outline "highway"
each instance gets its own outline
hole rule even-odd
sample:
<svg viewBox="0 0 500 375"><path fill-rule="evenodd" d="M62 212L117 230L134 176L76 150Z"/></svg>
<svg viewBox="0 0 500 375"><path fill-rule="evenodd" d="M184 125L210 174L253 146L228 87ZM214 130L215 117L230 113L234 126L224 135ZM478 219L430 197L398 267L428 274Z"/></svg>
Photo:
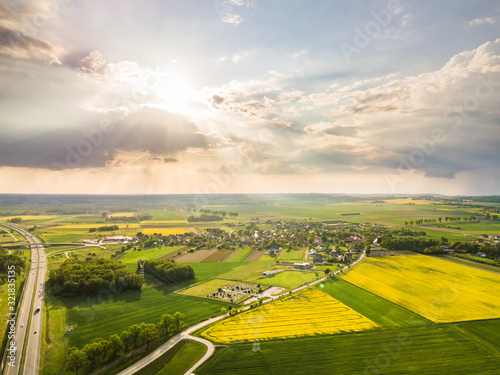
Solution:
<svg viewBox="0 0 500 375"><path fill-rule="evenodd" d="M16 333L15 337L17 350L15 356L14 366L10 366L8 360L4 367L4 374L8 375L27 374L39 374L40 354L43 322L44 296L44 291L46 275L47 271L45 249L39 240L29 232L15 226L8 224L1 224L4 226L18 232L27 239L31 247L31 263L29 267L29 272L25 284L21 304L18 304L16 319ZM24 353L24 368L20 370L23 352L26 343L26 349ZM28 320L31 315L31 321ZM36 310L39 306L40 310Z"/></svg>

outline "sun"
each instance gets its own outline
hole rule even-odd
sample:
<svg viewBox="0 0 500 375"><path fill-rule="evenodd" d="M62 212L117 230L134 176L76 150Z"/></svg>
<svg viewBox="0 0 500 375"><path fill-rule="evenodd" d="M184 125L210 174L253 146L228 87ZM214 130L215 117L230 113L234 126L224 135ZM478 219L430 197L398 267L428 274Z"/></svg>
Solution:
<svg viewBox="0 0 500 375"><path fill-rule="evenodd" d="M170 73L162 75L162 79L157 90L157 96L164 101L164 105L169 111L179 113L185 113L189 112L188 105L192 90L188 81L181 75L177 73Z"/></svg>

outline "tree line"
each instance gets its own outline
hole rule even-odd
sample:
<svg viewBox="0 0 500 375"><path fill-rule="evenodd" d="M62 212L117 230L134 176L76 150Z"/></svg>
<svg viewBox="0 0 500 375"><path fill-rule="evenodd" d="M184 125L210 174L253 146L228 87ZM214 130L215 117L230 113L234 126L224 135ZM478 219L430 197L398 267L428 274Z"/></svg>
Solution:
<svg viewBox="0 0 500 375"><path fill-rule="evenodd" d="M114 225L110 226L105 226L89 228L89 232L92 233L98 231L100 232L105 231L112 231L119 230L119 226L117 225Z"/></svg>
<svg viewBox="0 0 500 375"><path fill-rule="evenodd" d="M442 223L443 219L447 222L458 222L475 221L477 220L476 216L467 216L459 217L461 216L457 216L455 217L443 217L424 219L416 219L405 221L405 225L411 224L410 225L412 226L415 222L415 225L418 225L432 223Z"/></svg>
<svg viewBox="0 0 500 375"><path fill-rule="evenodd" d="M188 222L194 222L213 221L219 221L223 220L223 217L222 216L207 214L201 214L201 216L200 217L190 216L187 219Z"/></svg>
<svg viewBox="0 0 500 375"><path fill-rule="evenodd" d="M193 269L188 265L181 265L177 264L174 260L166 259L156 259L154 260L147 260L143 262L144 272L147 273L156 278L167 283L170 283L193 279L195 278L195 273ZM140 262L137 266L140 267Z"/></svg>
<svg viewBox="0 0 500 375"><path fill-rule="evenodd" d="M81 350L76 347L69 348L65 370L73 372L77 375L81 374L85 374L105 365L135 349L145 346L146 351L148 351L152 342L161 337L168 335L173 335L188 326L182 319L186 316L178 311L174 315L166 314L162 314L160 321L156 324L150 324L146 323L136 324L131 326L120 334L115 334L106 339L99 338L86 345Z"/></svg>
<svg viewBox="0 0 500 375"><path fill-rule="evenodd" d="M111 259L94 259L84 261L66 260L59 268L50 272L48 284L51 288L54 295L64 297L88 295L95 295L104 290L114 293L118 293L127 290L139 290L142 288L143 280L142 276L136 274L118 261Z"/></svg>

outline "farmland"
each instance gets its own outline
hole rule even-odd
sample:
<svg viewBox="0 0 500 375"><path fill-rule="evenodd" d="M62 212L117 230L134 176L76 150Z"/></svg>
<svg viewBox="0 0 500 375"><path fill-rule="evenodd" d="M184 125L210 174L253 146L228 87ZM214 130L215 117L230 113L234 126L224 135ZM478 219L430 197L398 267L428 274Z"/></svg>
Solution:
<svg viewBox="0 0 500 375"><path fill-rule="evenodd" d="M496 318L500 317L500 294L491 292L497 290L500 282L500 274L492 273L431 257L419 255L412 256L383 258L371 258L345 275L343 279L410 310L435 322L452 322L457 321Z"/></svg>
<svg viewBox="0 0 500 375"><path fill-rule="evenodd" d="M166 353L136 373L138 375L182 375L204 355L207 349L205 345L193 340L182 340Z"/></svg>
<svg viewBox="0 0 500 375"><path fill-rule="evenodd" d="M259 351L253 351L253 344L238 344L222 349L198 370L199 375L250 375L271 374L275 375L328 374L410 374L414 375L429 374L437 375L442 374L497 374L500 366L500 320L446 324L418 327L411 327L401 330L368 331L351 334L261 342Z"/></svg>
<svg viewBox="0 0 500 375"><path fill-rule="evenodd" d="M329 249L321 253L328 258L332 248L347 254L353 245L341 241L349 235L392 236L398 238L401 231L417 240L430 239L468 242L477 238L462 233L496 233L498 222L451 223L413 226L404 224L406 219L480 215L475 208L436 204L431 200L394 199L315 203L313 196L300 201L274 197L273 204L215 205L205 207L239 212L239 217L212 223L187 223L186 218L192 214L189 210L136 207L129 212L124 205L108 214L108 221L100 213L107 210L99 206L97 213L26 216L19 225L26 228L38 224L35 234L48 242L79 242L114 235L138 237L132 244L102 244L105 248L87 246L67 253L71 259L114 258L135 271L139 259L170 258L181 264L189 264L195 271L195 280L167 285L147 275L143 291L101 295L96 298L56 298L47 291L47 342L42 345L44 374L56 374L63 367L69 346L82 347L97 337L106 337L140 323L157 323L161 314L181 311L189 324L220 314L222 308L230 305L215 299L205 299L208 294L228 285L249 284L283 288L283 296L271 303L243 312L208 327L203 335L216 343L231 345L217 350L216 354L198 373L212 374L311 373L362 373L365 369L352 365L353 361L374 363L382 346L408 334L419 347L413 351L402 346L400 356L388 366L388 373L432 373L432 362L436 365L436 373L474 373L478 368L488 373L498 359L498 320L475 320L500 317L499 299L491 293L498 284L497 274L422 255L397 256L364 259L359 265L298 294L288 295L290 290L325 276L324 271L341 269L345 264L335 261L313 266L312 270L299 270L286 263L304 261L306 250L324 245ZM151 373L174 372L193 359L190 346L176 348L157 363ZM77 247L77 243L47 248L47 252L63 251L48 257L50 271L67 259L64 252ZM117 224L120 230L89 233L90 228ZM276 257L265 254L273 242L283 249ZM254 328L258 329L261 351L253 352ZM440 359L413 363L420 355L427 359L432 349ZM131 220L134 215L147 215L153 218L139 222ZM463 341L466 348L453 351L449 347ZM0 242L13 240L6 232L0 232ZM237 310L244 306L241 298L231 304ZM410 253L402 250L392 250L392 256ZM489 362L484 359L483 349L490 352ZM264 277L263 271L281 271ZM447 225L459 226L463 229L443 228ZM290 233L295 233L296 243L291 242ZM64 328L70 325L74 327L70 333ZM256 303L262 295L249 300Z"/></svg>
<svg viewBox="0 0 500 375"><path fill-rule="evenodd" d="M262 340L277 339L338 333L343 332L354 332L376 328L374 323L335 299L316 289L312 289L285 299L281 299L269 304L240 314L236 316L222 321L202 332L202 336L210 340L220 343L230 343L246 341L252 341L256 338Z"/></svg>
<svg viewBox="0 0 500 375"><path fill-rule="evenodd" d="M317 286L321 290L336 299L357 311L383 328L396 328L414 325L427 325L429 321L412 312L367 291L347 282L340 278L335 277Z"/></svg>
<svg viewBox="0 0 500 375"><path fill-rule="evenodd" d="M283 261L299 261L304 259L306 250L304 247L303 249L297 250L286 250L284 249L281 253L278 258L278 260Z"/></svg>
<svg viewBox="0 0 500 375"><path fill-rule="evenodd" d="M162 314L180 311L186 315L185 321L190 324L218 314L225 303L194 298L188 296L173 294L174 290L189 284L187 283L171 286L161 285L152 285L144 287L141 291L129 291L114 295L110 294L105 296L82 298L69 298L59 299L50 295L48 304L51 310L63 308L66 310L66 325L74 325L73 331L67 334L69 346L81 347L96 337L107 337L115 333L119 333L131 325L144 322L156 324Z"/></svg>
<svg viewBox="0 0 500 375"><path fill-rule="evenodd" d="M260 277L257 281L262 284L280 286L286 288L293 289L298 287L306 283L316 280L316 278L321 275L318 271L317 273L311 272L285 271L265 277Z"/></svg>

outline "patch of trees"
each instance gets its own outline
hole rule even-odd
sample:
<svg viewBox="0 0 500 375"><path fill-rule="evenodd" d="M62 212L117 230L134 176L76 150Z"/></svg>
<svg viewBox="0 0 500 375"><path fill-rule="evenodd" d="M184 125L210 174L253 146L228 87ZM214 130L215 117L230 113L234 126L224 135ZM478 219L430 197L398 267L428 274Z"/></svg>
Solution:
<svg viewBox="0 0 500 375"><path fill-rule="evenodd" d="M8 252L0 247L0 284L6 283L9 277L8 273L9 269L15 271L16 275L19 275L26 267L26 261L18 255L12 254L8 254ZM14 266L14 269L11 267Z"/></svg>
<svg viewBox="0 0 500 375"><path fill-rule="evenodd" d="M84 261L67 260L56 270L51 270L48 283L51 288L54 295L64 297L88 295L95 295L103 291L107 291L113 293L117 293L128 290L141 290L143 282L142 276L136 274L121 263L115 260L109 259L88 259Z"/></svg>
<svg viewBox="0 0 500 375"><path fill-rule="evenodd" d="M143 262L144 268L144 272L147 273L156 278L167 283L170 283L193 279L195 278L195 272L190 266L186 265L181 265L177 264L174 260L168 259L157 259L153 260L147 260Z"/></svg>
<svg viewBox="0 0 500 375"><path fill-rule="evenodd" d="M14 223L18 223L22 222L22 218L18 217L14 217L16 218L11 218L7 219L7 222Z"/></svg>
<svg viewBox="0 0 500 375"><path fill-rule="evenodd" d="M138 222L150 220L153 218L151 215L138 215L136 216L116 216L108 217L107 216L106 221L119 222Z"/></svg>
<svg viewBox="0 0 500 375"><path fill-rule="evenodd" d="M386 249L391 250L409 250L419 252L424 252L425 248L430 248L434 246L438 246L440 243L439 241L432 239L418 239L410 237L395 237L389 238L383 237L382 239L381 246Z"/></svg>
<svg viewBox="0 0 500 375"><path fill-rule="evenodd" d="M195 222L214 221L219 221L223 220L223 217L222 216L207 214L201 214L201 216L200 217L190 216L187 219L188 222Z"/></svg>
<svg viewBox="0 0 500 375"><path fill-rule="evenodd" d="M166 314L162 315L160 321L156 324L149 324L145 323L132 325L120 334L115 334L105 339L98 338L86 345L81 350L75 347L69 348L65 370L74 372L76 374L87 374L109 363L122 356L126 356L131 351L143 347L148 351L151 343L161 337L174 334L182 330L187 326L183 319L185 315L177 311L174 315Z"/></svg>
<svg viewBox="0 0 500 375"><path fill-rule="evenodd" d="M101 232L106 231L112 231L119 230L119 226L117 225L113 225L111 226L104 226L95 228L89 228L89 232L92 233L97 231Z"/></svg>

